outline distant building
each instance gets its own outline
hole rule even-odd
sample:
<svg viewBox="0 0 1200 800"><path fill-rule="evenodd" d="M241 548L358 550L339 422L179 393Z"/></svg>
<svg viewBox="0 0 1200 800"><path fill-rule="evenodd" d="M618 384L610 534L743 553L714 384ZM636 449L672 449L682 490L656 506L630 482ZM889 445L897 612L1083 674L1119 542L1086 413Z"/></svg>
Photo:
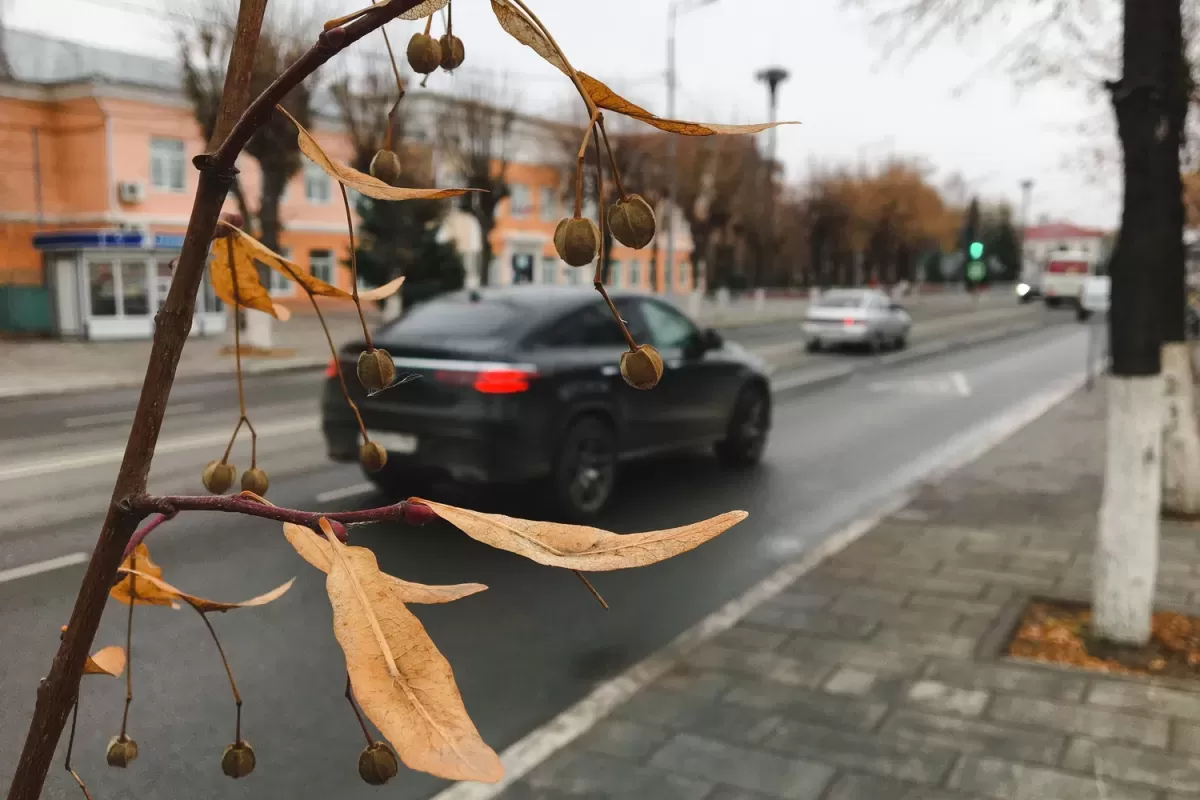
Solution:
<svg viewBox="0 0 1200 800"><path fill-rule="evenodd" d="M60 335L93 339L148 337L172 277L198 178L190 160L205 146L181 87L180 68L173 62L82 45L11 29L4 37L13 78L0 78L0 151L5 155L0 186L0 283L46 286L53 309L54 329ZM564 157L548 141L554 122L522 115L515 123L508 170L511 198L500 205L496 226L489 238L492 250L491 281L500 284L526 279L541 283L584 282L591 273L567 268L555 255L552 240L555 224L567 211L562 199ZM348 249L344 212L337 189L326 174L307 162L286 189L281 208L284 254L315 275L349 290ZM405 100L412 118L407 135L431 148L440 186L461 185L439 153L436 123L440 110L455 99L434 92L413 90ZM312 133L331 157L346 162L352 158L352 148L329 98L317 95ZM635 251L614 247L614 283L625 286L653 287L652 250ZM463 248L470 281L478 282L481 240L469 214L453 214L443 235ZM677 225L676 263L668 268L659 255L659 285L680 293L691 290L690 245L685 225ZM224 331L225 311L210 290L200 296L195 333ZM300 314L309 311L303 295L285 277L272 273L271 295ZM240 179L253 205L261 179L254 158L239 158Z"/></svg>

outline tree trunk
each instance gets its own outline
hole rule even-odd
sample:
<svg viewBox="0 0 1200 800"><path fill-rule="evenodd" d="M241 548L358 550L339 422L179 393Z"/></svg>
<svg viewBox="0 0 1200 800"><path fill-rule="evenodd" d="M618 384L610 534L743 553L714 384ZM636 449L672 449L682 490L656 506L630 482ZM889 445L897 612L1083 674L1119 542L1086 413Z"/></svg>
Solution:
<svg viewBox="0 0 1200 800"><path fill-rule="evenodd" d="M1124 158L1125 181L1121 231L1111 264L1110 340L1112 353L1106 468L1094 563L1093 605L1095 631L1101 638L1137 646L1148 642L1157 569L1161 483L1163 388L1161 376L1162 309L1164 260L1172 255L1172 225L1176 240L1181 235L1171 205L1178 202L1178 131L1172 133L1166 100L1168 89L1180 77L1182 37L1179 0L1124 0L1123 78L1110 86Z"/></svg>
<svg viewBox="0 0 1200 800"><path fill-rule="evenodd" d="M288 176L276 174L274 170L266 169L263 174L258 219L260 227L260 242L275 252L280 252L281 246L280 242L282 227L279 211L280 201ZM273 348L273 318L266 313L246 308L242 313L245 323L241 346L265 351ZM270 268L260 265L258 269L260 282L265 286L270 286Z"/></svg>

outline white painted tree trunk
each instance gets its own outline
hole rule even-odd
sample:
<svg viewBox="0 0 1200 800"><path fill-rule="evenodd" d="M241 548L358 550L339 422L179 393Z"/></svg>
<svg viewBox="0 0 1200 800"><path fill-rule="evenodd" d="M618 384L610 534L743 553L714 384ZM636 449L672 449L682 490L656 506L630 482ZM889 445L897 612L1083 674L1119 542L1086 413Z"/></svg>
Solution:
<svg viewBox="0 0 1200 800"><path fill-rule="evenodd" d="M391 296L385 299L382 311L382 317L384 323L389 322L399 317L402 312L402 301L399 291Z"/></svg>
<svg viewBox="0 0 1200 800"><path fill-rule="evenodd" d="M1112 642L1139 645L1148 642L1158 563L1159 527L1164 404L1162 375L1143 377L1112 376L1108 380L1109 389L1106 464L1093 571L1093 620L1097 635Z"/></svg>
<svg viewBox="0 0 1200 800"><path fill-rule="evenodd" d="M1184 342L1168 343L1163 346L1162 363L1164 383L1165 417L1162 476L1163 480L1162 507L1164 511L1188 515L1200 514L1200 426L1196 419L1194 377L1189 344Z"/></svg>
<svg viewBox="0 0 1200 800"><path fill-rule="evenodd" d="M272 317L265 313L250 309L245 309L246 326L241 339L244 347L268 350L272 349Z"/></svg>

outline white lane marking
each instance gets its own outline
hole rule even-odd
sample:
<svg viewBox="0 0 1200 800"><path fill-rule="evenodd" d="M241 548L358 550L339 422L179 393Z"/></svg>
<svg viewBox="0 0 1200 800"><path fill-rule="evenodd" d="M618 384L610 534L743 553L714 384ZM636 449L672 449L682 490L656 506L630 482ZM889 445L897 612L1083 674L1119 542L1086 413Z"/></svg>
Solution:
<svg viewBox="0 0 1200 800"><path fill-rule="evenodd" d="M78 552L10 569L0 570L0 583L3 583L87 562L89 558L87 553Z"/></svg>
<svg viewBox="0 0 1200 800"><path fill-rule="evenodd" d="M976 459L1066 399L1085 383L1082 373L1061 382L951 440L924 473L873 511L850 523L803 554L799 559L785 566L624 673L598 686L581 700L501 753L505 776L498 784L458 783L437 794L432 800L492 800L561 748L578 738L636 693L670 670L694 647L733 626L756 607L779 593L822 561L853 543L889 514L907 505L919 483L938 480Z"/></svg>
<svg viewBox="0 0 1200 800"><path fill-rule="evenodd" d="M10 465L0 468L0 481L31 477L109 463L119 463L124 456L124 446L81 453L73 456L40 459ZM227 443L230 431L224 429L160 442L154 454L161 455ZM279 422L263 424L257 427L259 437L292 434L318 429L319 418L315 416L307 416Z"/></svg>
<svg viewBox="0 0 1200 800"><path fill-rule="evenodd" d="M372 484L366 482L342 488L331 490L319 493L314 498L316 502L322 504L374 492L377 488Z"/></svg>
<svg viewBox="0 0 1200 800"><path fill-rule="evenodd" d="M971 396L972 390L964 373L960 371L956 371L951 374L951 379L957 389L960 396L965 397Z"/></svg>
<svg viewBox="0 0 1200 800"><path fill-rule="evenodd" d="M64 420L64 425L68 428L75 428L96 425L103 425L133 420L135 409L131 409L122 411L100 414L71 417ZM170 416L181 414L193 413L204 409L204 404L199 402L169 405L166 413Z"/></svg>

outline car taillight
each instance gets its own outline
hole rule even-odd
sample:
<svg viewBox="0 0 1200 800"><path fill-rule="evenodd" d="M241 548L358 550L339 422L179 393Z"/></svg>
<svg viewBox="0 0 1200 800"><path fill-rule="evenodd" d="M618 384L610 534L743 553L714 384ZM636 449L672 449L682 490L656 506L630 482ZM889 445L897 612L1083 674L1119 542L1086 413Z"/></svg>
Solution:
<svg viewBox="0 0 1200 800"><path fill-rule="evenodd" d="M331 359L325 370L325 378L329 379L337 377L339 373L339 365L337 359Z"/></svg>
<svg viewBox="0 0 1200 800"><path fill-rule="evenodd" d="M438 382L464 387L469 386L482 394L513 394L525 392L530 388L530 381L536 374L525 370L507 369L490 369L479 371L461 371L445 370L436 372L434 376Z"/></svg>
<svg viewBox="0 0 1200 800"><path fill-rule="evenodd" d="M844 325L848 327L856 324L857 320L853 318L844 318Z"/></svg>

